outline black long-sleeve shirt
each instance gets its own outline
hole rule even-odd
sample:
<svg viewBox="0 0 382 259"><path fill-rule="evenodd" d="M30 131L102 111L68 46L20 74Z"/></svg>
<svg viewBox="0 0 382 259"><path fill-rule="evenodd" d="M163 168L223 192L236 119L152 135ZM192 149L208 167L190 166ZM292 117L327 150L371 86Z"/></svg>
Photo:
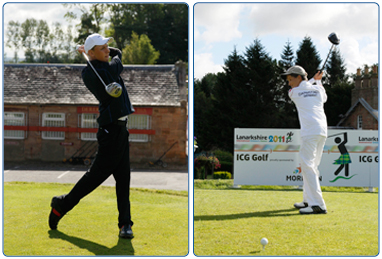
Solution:
<svg viewBox="0 0 382 259"><path fill-rule="evenodd" d="M105 83L107 85L113 82L119 83L122 87L122 94L117 98L110 96L106 91L104 86L89 66L85 67L82 72L82 77L86 86L93 94L99 102L99 109L100 115L97 120L100 126L106 125L112 123L120 118L135 112L135 111L131 103L124 83L120 75L123 70L123 66L121 61L122 53L119 49L109 47L110 51L109 56L113 57L110 62L104 62L96 60L91 61L91 63Z"/></svg>

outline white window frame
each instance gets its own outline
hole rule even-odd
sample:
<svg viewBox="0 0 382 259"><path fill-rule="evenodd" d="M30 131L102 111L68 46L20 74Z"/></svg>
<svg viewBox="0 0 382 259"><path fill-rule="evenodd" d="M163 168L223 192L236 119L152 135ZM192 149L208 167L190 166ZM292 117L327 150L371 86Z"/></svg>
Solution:
<svg viewBox="0 0 382 259"><path fill-rule="evenodd" d="M65 117L65 113L64 113L47 112L42 114L42 126L45 127L65 127L66 123ZM42 139L51 140L65 140L65 132L59 131L42 131ZM60 117L49 117L53 115L58 116ZM49 124L54 124L59 126L53 126Z"/></svg>
<svg viewBox="0 0 382 259"><path fill-rule="evenodd" d="M97 120L98 114L94 113L82 113L81 116L81 128L98 128L98 124ZM96 133L81 132L81 140L88 141L95 141L97 140ZM85 118L88 116L93 116L93 118Z"/></svg>
<svg viewBox="0 0 382 259"><path fill-rule="evenodd" d="M357 118L357 129L362 129L363 126L362 115L358 115Z"/></svg>
<svg viewBox="0 0 382 259"><path fill-rule="evenodd" d="M4 126L25 126L25 113L23 112L4 112ZM4 130L4 139L25 139L25 131L21 130ZM21 115L21 117L15 116L17 115Z"/></svg>
<svg viewBox="0 0 382 259"><path fill-rule="evenodd" d="M142 129L147 130L151 129L151 117L150 115L142 114L133 114L128 116L128 129ZM130 142L148 142L151 140L150 135L146 134L130 134L129 139Z"/></svg>

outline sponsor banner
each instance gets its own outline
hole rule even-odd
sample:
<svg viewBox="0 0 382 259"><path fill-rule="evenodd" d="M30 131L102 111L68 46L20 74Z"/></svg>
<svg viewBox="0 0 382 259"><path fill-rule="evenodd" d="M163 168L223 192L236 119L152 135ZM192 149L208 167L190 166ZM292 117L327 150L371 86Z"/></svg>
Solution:
<svg viewBox="0 0 382 259"><path fill-rule="evenodd" d="M299 151L301 142L300 134L300 130L290 129L235 129L234 144L234 185L303 185L303 180L299 155ZM320 173L319 179L322 186L343 186L366 187L378 187L379 183L378 165L379 161L378 152L379 152L378 135L378 131L346 130L328 130L328 137L326 141L319 169Z"/></svg>

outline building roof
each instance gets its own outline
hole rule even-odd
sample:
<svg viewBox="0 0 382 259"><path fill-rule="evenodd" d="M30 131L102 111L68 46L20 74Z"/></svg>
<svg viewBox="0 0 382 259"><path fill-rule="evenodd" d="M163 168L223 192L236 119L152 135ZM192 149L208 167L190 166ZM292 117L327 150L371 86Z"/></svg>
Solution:
<svg viewBox="0 0 382 259"><path fill-rule="evenodd" d="M337 125L338 126L342 124L350 115L355 109L358 105L362 105L378 122L379 115L378 114L378 110L373 109L367 101L366 102L364 98L359 98L352 106L347 112Z"/></svg>
<svg viewBox="0 0 382 259"><path fill-rule="evenodd" d="M4 83L3 87L4 91L4 104L63 104L86 105L98 105L98 101L85 86L82 80L81 72L85 65L71 64L4 64ZM180 106L180 91L177 77L178 71L175 65L125 65L121 75L127 88L132 104L142 106Z"/></svg>

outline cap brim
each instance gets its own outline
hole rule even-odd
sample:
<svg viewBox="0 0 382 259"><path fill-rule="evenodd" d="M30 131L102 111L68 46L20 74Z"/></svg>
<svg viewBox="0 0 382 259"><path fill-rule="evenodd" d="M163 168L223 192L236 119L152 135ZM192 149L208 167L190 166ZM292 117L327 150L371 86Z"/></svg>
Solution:
<svg viewBox="0 0 382 259"><path fill-rule="evenodd" d="M286 76L292 74L289 72L284 72L286 73L282 73L281 76Z"/></svg>
<svg viewBox="0 0 382 259"><path fill-rule="evenodd" d="M114 39L113 37L108 37L106 38L105 38L98 44L95 45L102 45L111 43L115 40Z"/></svg>
<svg viewBox="0 0 382 259"><path fill-rule="evenodd" d="M108 37L107 39L109 40L105 43L110 43L114 42L114 38L113 37Z"/></svg>

